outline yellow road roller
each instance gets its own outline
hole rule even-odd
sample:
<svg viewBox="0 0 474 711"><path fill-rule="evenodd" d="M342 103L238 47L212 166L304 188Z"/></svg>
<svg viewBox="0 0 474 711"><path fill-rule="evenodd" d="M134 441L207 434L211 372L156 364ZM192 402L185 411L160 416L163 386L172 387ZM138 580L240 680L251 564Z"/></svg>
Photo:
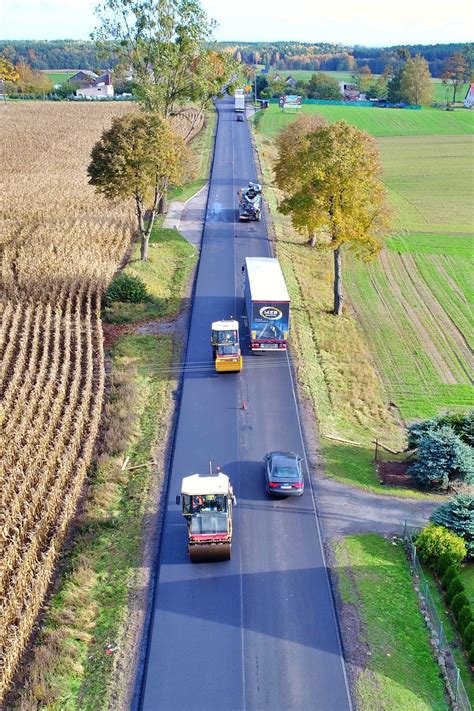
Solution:
<svg viewBox="0 0 474 711"><path fill-rule="evenodd" d="M229 560L231 556L232 526L232 510L236 503L229 477L220 471L213 473L211 467L208 475L195 474L184 477L182 481L181 494L176 497L176 503L182 505L182 512L187 522L188 536L188 552L192 562Z"/></svg>
<svg viewBox="0 0 474 711"><path fill-rule="evenodd" d="M216 372L238 372L242 370L243 364L239 339L239 322L231 317L230 319L213 322L211 326L211 342Z"/></svg>

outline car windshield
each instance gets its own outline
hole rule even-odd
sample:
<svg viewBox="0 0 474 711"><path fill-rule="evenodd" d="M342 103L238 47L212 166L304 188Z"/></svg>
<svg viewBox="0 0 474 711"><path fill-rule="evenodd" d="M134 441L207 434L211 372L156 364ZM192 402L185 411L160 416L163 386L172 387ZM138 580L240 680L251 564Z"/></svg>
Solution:
<svg viewBox="0 0 474 711"><path fill-rule="evenodd" d="M194 516L191 520L191 534L206 534L227 533L227 515L224 513L205 512Z"/></svg>
<svg viewBox="0 0 474 711"><path fill-rule="evenodd" d="M273 478L278 479L298 479L299 475L297 469L291 466L275 466L272 471Z"/></svg>

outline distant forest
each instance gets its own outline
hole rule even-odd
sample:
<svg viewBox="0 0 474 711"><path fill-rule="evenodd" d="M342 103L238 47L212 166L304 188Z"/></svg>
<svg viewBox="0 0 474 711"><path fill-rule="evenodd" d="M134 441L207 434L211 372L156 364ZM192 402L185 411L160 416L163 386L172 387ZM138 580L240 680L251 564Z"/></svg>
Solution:
<svg viewBox="0 0 474 711"><path fill-rule="evenodd" d="M374 74L381 74L387 66L393 65L397 52L403 46L373 48L357 45L353 47L329 43L284 42L256 42L252 43L226 42L216 43L216 48L229 50L238 60L248 64L262 64L275 70L352 71L367 64ZM97 54L94 43L90 41L58 40L50 41L26 41L2 40L0 44L0 53L15 64L23 60L35 69L49 70L68 69L82 69L113 68L114 61L105 62ZM474 45L465 43L430 45L405 45L412 56L420 54L428 61L431 74L435 77L441 76L444 59L460 51L472 55Z"/></svg>

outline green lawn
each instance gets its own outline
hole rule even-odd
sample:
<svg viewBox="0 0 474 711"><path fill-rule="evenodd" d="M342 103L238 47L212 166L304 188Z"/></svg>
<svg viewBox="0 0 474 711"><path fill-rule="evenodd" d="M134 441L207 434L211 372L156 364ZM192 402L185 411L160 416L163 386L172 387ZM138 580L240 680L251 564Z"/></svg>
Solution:
<svg viewBox="0 0 474 711"><path fill-rule="evenodd" d="M197 259L196 249L190 244L174 229L166 229L160 226L161 219L154 227L150 241L149 258L147 262L142 262L139 257L140 249L139 244L134 245L130 262L124 271L140 278L147 287L150 297L149 302L136 304L116 302L104 310L108 323L121 324L150 320L156 318L166 318L171 316L182 309L184 305L182 301L182 287Z"/></svg>
<svg viewBox="0 0 474 711"><path fill-rule="evenodd" d="M353 614L357 614L361 624L357 637L359 642L367 651L365 664L358 659L358 677L356 683L356 704L365 711L390 711L394 709L409 709L413 711L443 711L448 708L439 671L429 644L427 631L419 606L403 545L399 540L396 544L374 534L348 536L334 543L335 569L343 604L351 606ZM351 634L355 634L353 623Z"/></svg>
<svg viewBox="0 0 474 711"><path fill-rule="evenodd" d="M474 562L470 562L469 564L465 564L462 568L460 576L465 589L466 594L469 599L471 605L474 610Z"/></svg>
<svg viewBox="0 0 474 711"><path fill-rule="evenodd" d="M300 111L307 113L318 113L331 123L342 119L362 130L366 131L375 137L392 136L457 135L474 133L474 112L460 108L452 112L448 112L438 109L424 108L420 110L379 108L371 107L312 105L306 103ZM267 137L274 139L279 131L297 118L296 112L286 113L275 104L271 104L269 108L257 114L256 123L258 130Z"/></svg>

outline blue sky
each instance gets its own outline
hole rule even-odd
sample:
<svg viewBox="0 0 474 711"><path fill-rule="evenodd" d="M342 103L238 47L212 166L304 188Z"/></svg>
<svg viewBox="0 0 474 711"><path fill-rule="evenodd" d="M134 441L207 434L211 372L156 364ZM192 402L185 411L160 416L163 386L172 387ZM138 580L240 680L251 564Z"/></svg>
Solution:
<svg viewBox="0 0 474 711"><path fill-rule="evenodd" d="M200 0L208 15L219 23L214 38L221 40L255 41L288 40L337 42L352 45L386 46L396 44L426 44L473 41L474 3L470 0L399 0L388 2L381 0L336 0L332 2L319 3L315 0L257 0ZM98 0L3 0L0 9L0 39L88 39L96 23L93 11Z"/></svg>

